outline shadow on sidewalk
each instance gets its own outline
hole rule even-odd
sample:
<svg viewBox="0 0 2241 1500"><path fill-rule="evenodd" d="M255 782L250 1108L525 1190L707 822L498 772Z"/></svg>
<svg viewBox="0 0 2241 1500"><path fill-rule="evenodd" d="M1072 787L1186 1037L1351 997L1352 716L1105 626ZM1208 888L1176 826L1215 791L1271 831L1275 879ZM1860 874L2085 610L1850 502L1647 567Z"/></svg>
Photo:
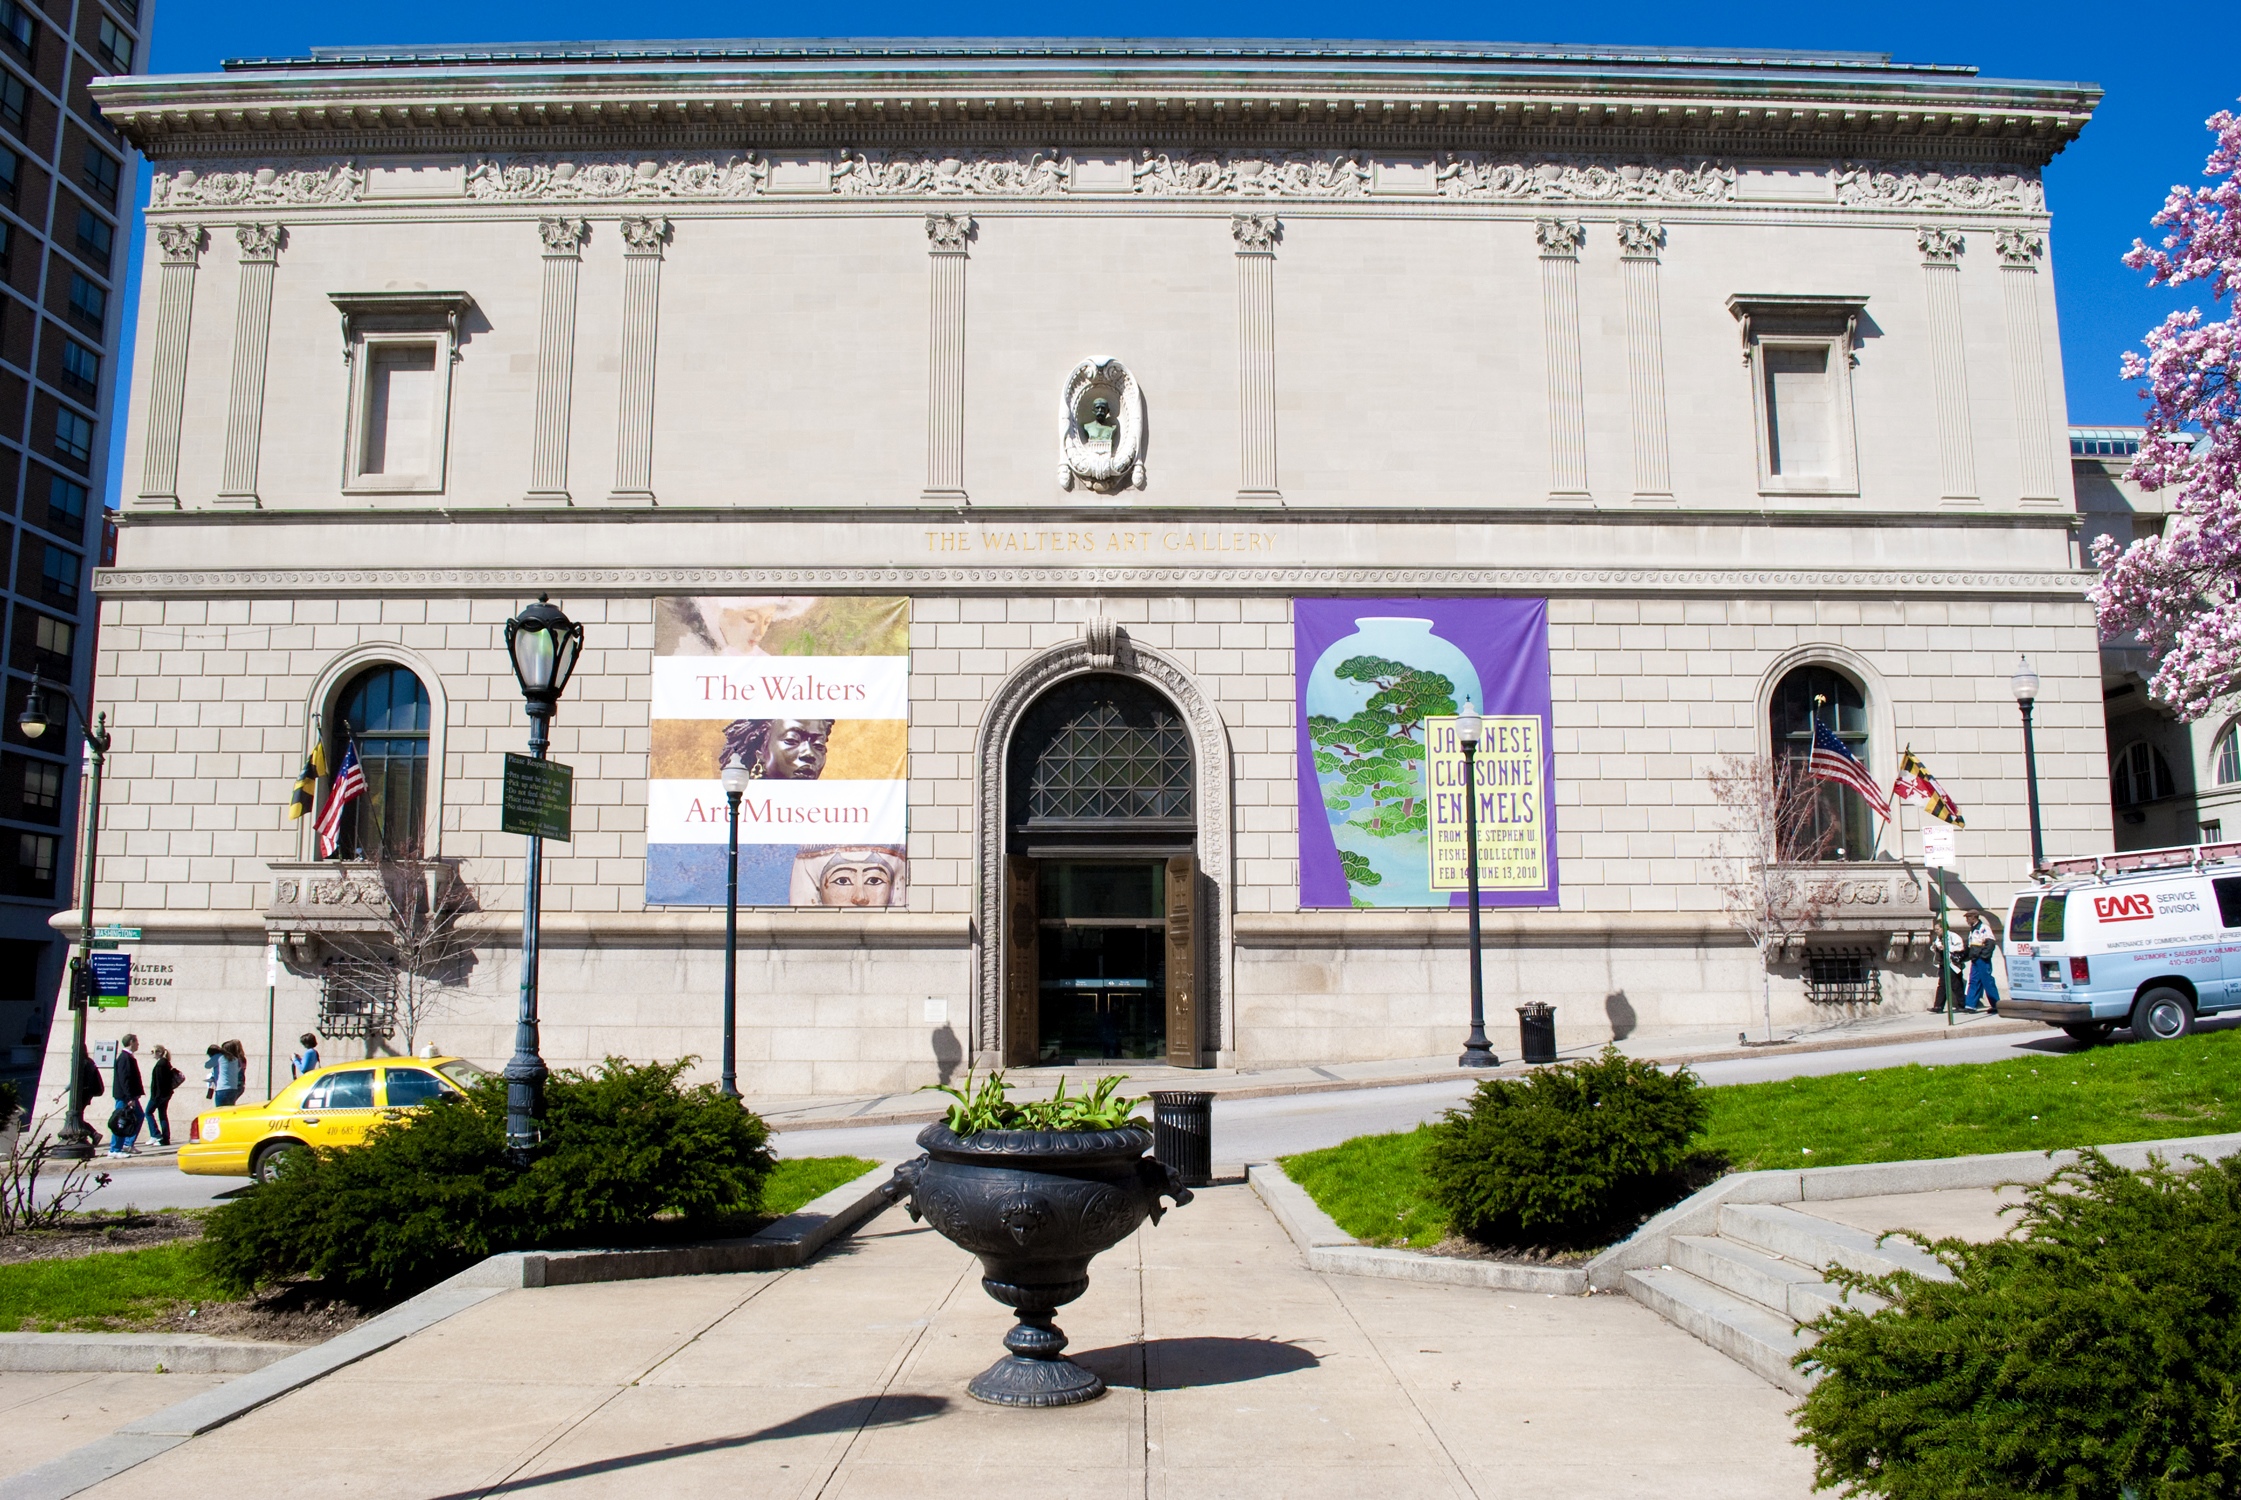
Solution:
<svg viewBox="0 0 2241 1500"><path fill-rule="evenodd" d="M1100 1375L1110 1386L1134 1389L1169 1390L1237 1383L1287 1374L1319 1366L1319 1356L1295 1343L1274 1339L1214 1337L1190 1337L1152 1340L1072 1353L1069 1357Z"/></svg>
<svg viewBox="0 0 2241 1500"><path fill-rule="evenodd" d="M776 1440L857 1431L865 1428L912 1424L941 1415L953 1405L947 1397L904 1394L853 1398L835 1402L753 1432L612 1457L440 1496L433 1500L473 1500L476 1496L522 1493L541 1487Z"/></svg>

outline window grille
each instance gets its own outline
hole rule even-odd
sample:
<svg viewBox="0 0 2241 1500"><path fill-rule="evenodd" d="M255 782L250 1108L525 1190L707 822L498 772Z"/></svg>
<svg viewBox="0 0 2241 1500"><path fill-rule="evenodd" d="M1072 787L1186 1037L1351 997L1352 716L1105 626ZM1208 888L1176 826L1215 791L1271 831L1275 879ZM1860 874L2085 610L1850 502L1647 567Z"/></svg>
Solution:
<svg viewBox="0 0 2241 1500"><path fill-rule="evenodd" d="M331 1038L383 1038L394 1030L398 1000L398 975L394 966L374 959L332 958L324 965L318 1033Z"/></svg>
<svg viewBox="0 0 2241 1500"><path fill-rule="evenodd" d="M1188 734L1172 706L1152 690L1128 679L1093 677L1062 685L1037 702L1018 734L1021 763L1015 760L1015 785L1024 784L1026 817L1037 822L1188 819L1193 813L1193 764Z"/></svg>
<svg viewBox="0 0 2241 1500"><path fill-rule="evenodd" d="M1880 975L1874 964L1872 951L1864 948L1817 948L1808 951L1806 962L1806 984L1808 999L1816 1003L1841 1004L1874 1004L1880 1002Z"/></svg>

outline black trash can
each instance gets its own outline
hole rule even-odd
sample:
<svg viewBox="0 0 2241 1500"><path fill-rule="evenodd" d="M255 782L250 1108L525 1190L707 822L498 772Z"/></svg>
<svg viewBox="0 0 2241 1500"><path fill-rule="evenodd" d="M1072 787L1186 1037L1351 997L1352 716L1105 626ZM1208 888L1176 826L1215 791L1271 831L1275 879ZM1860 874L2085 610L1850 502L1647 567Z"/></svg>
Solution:
<svg viewBox="0 0 2241 1500"><path fill-rule="evenodd" d="M1523 1061L1529 1064L1544 1064L1558 1061L1554 1030L1554 1009L1547 1002L1531 1002L1516 1009L1520 1019L1521 1050Z"/></svg>
<svg viewBox="0 0 2241 1500"><path fill-rule="evenodd" d="M1150 1095L1154 1103L1154 1155L1184 1186L1199 1187L1211 1185L1211 1092L1177 1091L1155 1091Z"/></svg>

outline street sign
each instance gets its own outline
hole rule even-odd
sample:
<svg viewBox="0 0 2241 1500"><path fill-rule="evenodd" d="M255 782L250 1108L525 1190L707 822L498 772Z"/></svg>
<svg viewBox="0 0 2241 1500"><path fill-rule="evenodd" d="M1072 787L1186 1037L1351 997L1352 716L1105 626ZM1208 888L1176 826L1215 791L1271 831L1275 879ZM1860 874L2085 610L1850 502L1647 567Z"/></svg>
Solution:
<svg viewBox="0 0 2241 1500"><path fill-rule="evenodd" d="M96 952L90 959L94 980L94 993L97 1003L106 1004L111 1001L122 1004L129 995L132 960L130 955L119 952Z"/></svg>
<svg viewBox="0 0 2241 1500"><path fill-rule="evenodd" d="M140 941L143 936L142 928L111 925L98 926L94 931L95 938L112 941Z"/></svg>
<svg viewBox="0 0 2241 1500"><path fill-rule="evenodd" d="M89 944L91 951L110 951L119 949L120 945L117 941L96 939Z"/></svg>
<svg viewBox="0 0 2241 1500"><path fill-rule="evenodd" d="M1926 868L1950 869L1955 862L1955 830L1949 825L1941 824L1935 827L1925 827L1923 834L1923 857Z"/></svg>
<svg viewBox="0 0 2241 1500"><path fill-rule="evenodd" d="M507 752L503 763L501 832L571 842L572 767Z"/></svg>

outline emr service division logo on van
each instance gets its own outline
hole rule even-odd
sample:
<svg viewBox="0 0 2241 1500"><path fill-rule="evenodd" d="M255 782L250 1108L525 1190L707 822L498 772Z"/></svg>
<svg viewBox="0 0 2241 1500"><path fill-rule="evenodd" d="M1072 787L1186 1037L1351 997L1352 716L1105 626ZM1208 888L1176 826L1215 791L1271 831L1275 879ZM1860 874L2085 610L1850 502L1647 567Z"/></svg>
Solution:
<svg viewBox="0 0 2241 1500"><path fill-rule="evenodd" d="M2093 897L2096 919L2102 923L2112 923L2153 919L2154 914L2151 895L2145 891L2122 895L2099 896Z"/></svg>

